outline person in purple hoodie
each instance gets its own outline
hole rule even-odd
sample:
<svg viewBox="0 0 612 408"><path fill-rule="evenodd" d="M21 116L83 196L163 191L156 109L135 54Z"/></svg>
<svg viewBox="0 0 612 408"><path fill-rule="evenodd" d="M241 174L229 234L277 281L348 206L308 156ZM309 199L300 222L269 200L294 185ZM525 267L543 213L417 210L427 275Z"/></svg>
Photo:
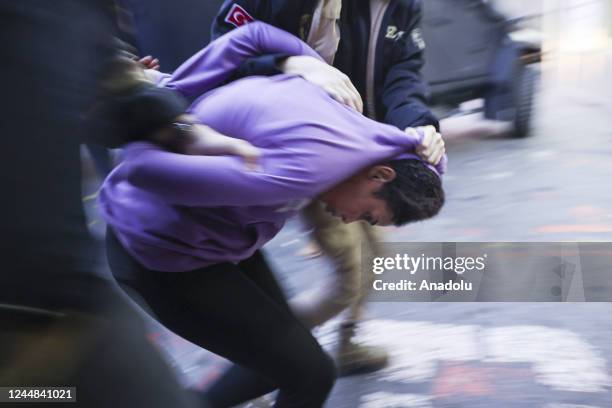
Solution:
<svg viewBox="0 0 612 408"><path fill-rule="evenodd" d="M351 108L337 102L323 90L298 76L249 77L221 86L246 58L266 54L306 55L319 58L306 44L285 32L262 23L252 23L224 35L180 66L171 77L162 78L161 84L195 100L190 111L201 122L221 133L244 140L259 150L258 169L246 165L241 158L230 156L190 156L172 153L146 142L134 142L126 148L123 162L107 178L100 193L100 207L109 227L107 238L108 257L113 274L129 294L140 301L163 324L178 335L236 363L202 397L213 407L229 407L278 389L276 407L318 407L323 404L335 381L335 366L308 329L292 313L283 294L259 249L279 232L285 221L315 197L325 202L328 211L348 222L363 221L378 225L401 225L435 216L443 204L444 196L440 177L445 167L444 144L436 143L421 151L422 135L370 120Z"/></svg>

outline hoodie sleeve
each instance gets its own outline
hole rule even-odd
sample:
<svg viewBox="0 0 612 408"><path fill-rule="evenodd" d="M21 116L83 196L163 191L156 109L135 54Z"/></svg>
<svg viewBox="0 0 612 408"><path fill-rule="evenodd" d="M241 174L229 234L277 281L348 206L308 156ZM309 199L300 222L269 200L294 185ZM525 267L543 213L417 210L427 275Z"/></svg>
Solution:
<svg viewBox="0 0 612 408"><path fill-rule="evenodd" d="M248 171L241 158L229 156L193 156L171 153L149 143L137 142L127 146L124 160L120 167L120 171L130 184L163 198L168 203L174 205L203 207L236 206L281 205L294 200L312 197L312 191L317 189L316 180L312 178L312 169L305 168L298 159L271 160L275 163L262 162L262 171Z"/></svg>
<svg viewBox="0 0 612 408"><path fill-rule="evenodd" d="M237 68L250 58L266 54L305 55L319 58L315 51L296 37L282 30L260 22L254 22L245 25L220 37L180 66L165 85L168 89L174 89L187 98L193 99L218 86L233 75Z"/></svg>

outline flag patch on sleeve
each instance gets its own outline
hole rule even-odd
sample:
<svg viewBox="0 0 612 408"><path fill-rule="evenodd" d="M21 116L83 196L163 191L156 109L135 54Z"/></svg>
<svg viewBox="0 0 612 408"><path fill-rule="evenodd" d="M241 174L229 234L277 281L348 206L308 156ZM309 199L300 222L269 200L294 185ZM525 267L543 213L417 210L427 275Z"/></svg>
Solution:
<svg viewBox="0 0 612 408"><path fill-rule="evenodd" d="M254 21L255 19L243 8L237 4L233 4L226 16L224 21L235 26L235 27L239 27Z"/></svg>

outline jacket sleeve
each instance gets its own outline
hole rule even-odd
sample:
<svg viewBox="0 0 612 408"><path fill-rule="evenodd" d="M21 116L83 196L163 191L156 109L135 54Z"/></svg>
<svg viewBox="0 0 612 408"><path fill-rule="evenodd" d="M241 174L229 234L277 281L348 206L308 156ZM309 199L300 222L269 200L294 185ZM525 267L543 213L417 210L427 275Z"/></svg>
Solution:
<svg viewBox="0 0 612 408"><path fill-rule="evenodd" d="M254 0L225 0L211 26L211 39L214 40L236 28L253 20L266 22L265 15L266 15L265 2ZM239 66L233 76L235 78L257 75L269 76L283 73L278 67L278 63L290 55L280 53L268 54L270 55L257 56L249 59Z"/></svg>
<svg viewBox="0 0 612 408"><path fill-rule="evenodd" d="M400 13L409 13L408 26L398 29L404 32L404 37L395 41L392 65L384 79L382 95L382 103L385 109L384 122L391 124L400 128L433 125L439 130L439 122L426 105L427 99L427 86L420 72L424 62L423 52L425 45L421 37L420 26L422 13L419 1L412 1L410 8L400 2L396 11Z"/></svg>
<svg viewBox="0 0 612 408"><path fill-rule="evenodd" d="M281 53L288 55L307 55L319 58L315 51L296 37L282 30L260 22L252 22L220 37L180 66L173 74L171 80L166 83L166 87L177 91L187 98L193 99L220 85L233 75L238 67L252 57L268 54Z"/></svg>

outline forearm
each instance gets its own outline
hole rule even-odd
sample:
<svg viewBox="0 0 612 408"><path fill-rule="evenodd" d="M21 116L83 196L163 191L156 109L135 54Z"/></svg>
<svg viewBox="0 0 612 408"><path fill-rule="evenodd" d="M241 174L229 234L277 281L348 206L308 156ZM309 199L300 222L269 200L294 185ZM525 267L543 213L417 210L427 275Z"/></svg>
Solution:
<svg viewBox="0 0 612 408"><path fill-rule="evenodd" d="M399 128L403 130L408 127L433 126L439 131L439 120L431 111L425 103L418 101L403 101L403 102L390 107L387 111L383 121Z"/></svg>
<svg viewBox="0 0 612 408"><path fill-rule="evenodd" d="M438 120L427 105L427 101L428 87L420 73L420 68L422 65L422 58L417 55L411 56L413 57L397 63L391 68L385 80L382 93L381 100L384 110L383 122L391 124L401 129L409 127L432 125L438 128Z"/></svg>

